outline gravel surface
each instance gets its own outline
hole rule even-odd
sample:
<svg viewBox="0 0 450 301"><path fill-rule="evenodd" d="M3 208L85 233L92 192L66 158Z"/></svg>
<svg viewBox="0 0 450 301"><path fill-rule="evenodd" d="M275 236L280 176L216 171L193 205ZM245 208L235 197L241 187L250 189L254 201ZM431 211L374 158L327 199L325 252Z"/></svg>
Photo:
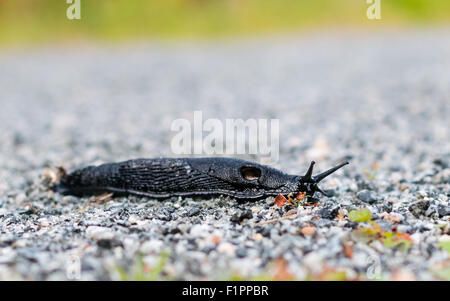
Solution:
<svg viewBox="0 0 450 301"><path fill-rule="evenodd" d="M0 53L0 279L53 280L78 279L87 280L132 279L277 279L450 279L449 245L450 241L450 140L449 129L450 103L450 31L442 30L414 33L321 35L246 42L219 42L215 44L185 45L84 46L79 48L48 48ZM282 208L273 205L273 197L250 203L224 197L199 199L175 198L162 201L136 197L104 198L64 196L47 190L48 177L61 165L70 171L83 166L143 157L175 156L171 151L171 122L178 118L192 118L193 110L202 110L204 118L280 118L280 160L272 165L292 174L303 174L312 159L316 161L316 172L322 171L345 159L352 163L321 183L333 196L321 197L317 205L286 206Z"/></svg>

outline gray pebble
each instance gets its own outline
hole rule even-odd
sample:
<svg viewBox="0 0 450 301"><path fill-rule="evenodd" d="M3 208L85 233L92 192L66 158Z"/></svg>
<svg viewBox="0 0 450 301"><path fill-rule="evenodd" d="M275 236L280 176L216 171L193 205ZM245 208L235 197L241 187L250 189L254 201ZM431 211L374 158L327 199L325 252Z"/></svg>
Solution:
<svg viewBox="0 0 450 301"><path fill-rule="evenodd" d="M378 201L378 197L374 192L367 190L362 190L357 193L357 198L363 202L367 203L372 204Z"/></svg>

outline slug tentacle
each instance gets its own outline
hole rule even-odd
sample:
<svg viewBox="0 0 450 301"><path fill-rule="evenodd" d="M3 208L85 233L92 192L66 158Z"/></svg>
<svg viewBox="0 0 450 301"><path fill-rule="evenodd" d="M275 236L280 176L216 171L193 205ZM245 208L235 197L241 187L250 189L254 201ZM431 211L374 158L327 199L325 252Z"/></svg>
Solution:
<svg viewBox="0 0 450 301"><path fill-rule="evenodd" d="M257 199L280 194L286 195L290 193L306 192L312 196L316 191L324 193L317 185L317 183L349 162L344 163L316 176L312 176L314 160L304 176L290 175L271 167L244 160L229 158L160 158L158 159L138 159L115 163L110 163L97 166L90 166L62 176L59 184L55 185L54 190L61 193L80 196L112 192L116 194L130 194L146 196L153 198L167 198L173 196L189 196L226 195L239 199Z"/></svg>
<svg viewBox="0 0 450 301"><path fill-rule="evenodd" d="M339 165L328 170L313 177L314 181L318 183L319 182L324 179L324 178L328 176L349 163L348 161L347 161L340 164Z"/></svg>
<svg viewBox="0 0 450 301"><path fill-rule="evenodd" d="M319 188L317 184L321 181L326 177L328 176L349 163L348 161L342 163L326 171L315 176L312 176L313 170L314 164L315 166L315 161L312 161L307 172L306 173L302 178L299 185L300 187L300 191L310 192L312 196L315 192L319 192L322 194L326 196L328 196L328 194L324 192L321 188Z"/></svg>

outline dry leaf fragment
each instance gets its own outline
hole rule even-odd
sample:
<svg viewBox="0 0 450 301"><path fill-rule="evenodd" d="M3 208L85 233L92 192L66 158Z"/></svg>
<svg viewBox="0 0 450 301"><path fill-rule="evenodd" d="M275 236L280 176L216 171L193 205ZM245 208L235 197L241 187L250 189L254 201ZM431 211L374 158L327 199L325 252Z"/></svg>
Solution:
<svg viewBox="0 0 450 301"><path fill-rule="evenodd" d="M290 210L284 214L286 215L284 216L289 216L297 214L297 210L296 209L292 209Z"/></svg>
<svg viewBox="0 0 450 301"><path fill-rule="evenodd" d="M113 195L113 193L105 193L100 195L99 195L95 197L91 200L89 201L95 203L102 204L110 200Z"/></svg>
<svg viewBox="0 0 450 301"><path fill-rule="evenodd" d="M296 197L297 200L303 200L306 196L306 192L298 192L297 196Z"/></svg>
<svg viewBox="0 0 450 301"><path fill-rule="evenodd" d="M276 196L274 203L274 205L279 206L277 207L282 208L285 204L287 201L287 199L281 194L280 194Z"/></svg>

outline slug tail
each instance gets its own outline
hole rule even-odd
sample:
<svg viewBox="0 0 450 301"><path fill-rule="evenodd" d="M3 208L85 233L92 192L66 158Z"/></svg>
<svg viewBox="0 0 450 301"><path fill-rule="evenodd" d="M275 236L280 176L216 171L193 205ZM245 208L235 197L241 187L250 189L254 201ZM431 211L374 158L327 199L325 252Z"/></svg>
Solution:
<svg viewBox="0 0 450 301"><path fill-rule="evenodd" d="M64 185L60 183L56 183L58 184L54 184L51 186L51 190L53 190L55 192L66 195L67 194L71 191Z"/></svg>

